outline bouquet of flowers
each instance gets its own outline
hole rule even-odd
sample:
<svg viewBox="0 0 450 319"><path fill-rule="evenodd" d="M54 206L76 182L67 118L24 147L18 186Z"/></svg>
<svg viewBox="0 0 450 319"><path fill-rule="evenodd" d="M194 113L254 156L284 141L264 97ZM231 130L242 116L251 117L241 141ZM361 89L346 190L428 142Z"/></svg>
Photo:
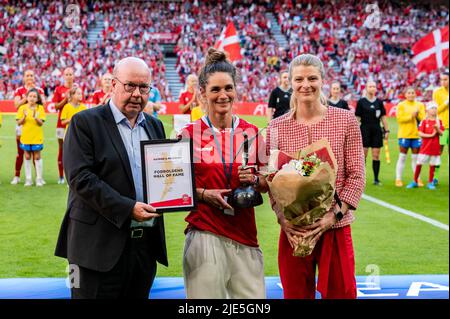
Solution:
<svg viewBox="0 0 450 319"><path fill-rule="evenodd" d="M331 207L334 196L337 167L337 163L328 141L326 139L322 139L293 154L287 154L278 150L271 152L269 160L268 170L266 176L272 197L282 211L286 219L294 225L301 226L311 225L324 216ZM316 244L311 238L301 236L298 240L298 244L294 249L293 255L302 257L310 255Z"/></svg>

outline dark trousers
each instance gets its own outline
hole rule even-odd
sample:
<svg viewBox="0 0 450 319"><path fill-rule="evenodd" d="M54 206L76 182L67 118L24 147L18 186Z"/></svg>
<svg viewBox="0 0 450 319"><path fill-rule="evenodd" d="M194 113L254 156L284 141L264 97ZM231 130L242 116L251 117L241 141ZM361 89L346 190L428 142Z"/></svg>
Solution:
<svg viewBox="0 0 450 319"><path fill-rule="evenodd" d="M71 299L148 299L151 286L152 286L157 270L156 260L151 251L150 245L149 230L144 228L142 238L133 238L129 237L124 250L116 265L109 272L99 272L79 266L80 281L79 282L79 288L71 288Z"/></svg>

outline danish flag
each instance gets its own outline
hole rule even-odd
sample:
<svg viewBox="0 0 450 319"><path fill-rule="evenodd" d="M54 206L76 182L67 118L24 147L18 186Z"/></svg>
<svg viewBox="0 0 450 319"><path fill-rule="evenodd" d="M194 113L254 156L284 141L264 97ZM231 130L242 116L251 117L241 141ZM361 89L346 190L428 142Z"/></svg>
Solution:
<svg viewBox="0 0 450 319"><path fill-rule="evenodd" d="M214 47L214 48L228 53L228 57L230 61L234 61L241 60L242 56L240 52L240 43L235 26L231 21L222 32L217 42Z"/></svg>
<svg viewBox="0 0 450 319"><path fill-rule="evenodd" d="M412 48L414 56L412 60L416 65L419 72L428 72L436 70L444 66L449 66L449 25L443 28L435 30L417 41Z"/></svg>

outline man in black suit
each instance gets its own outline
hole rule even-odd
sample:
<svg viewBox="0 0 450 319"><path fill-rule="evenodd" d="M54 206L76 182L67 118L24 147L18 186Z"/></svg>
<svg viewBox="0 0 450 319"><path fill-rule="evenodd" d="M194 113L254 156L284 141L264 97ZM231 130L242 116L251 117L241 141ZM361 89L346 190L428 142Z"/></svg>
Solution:
<svg viewBox="0 0 450 319"><path fill-rule="evenodd" d="M142 112L147 102L151 87L151 72L143 60L131 56L118 62L113 71L112 90L112 98L108 103L76 114L71 120L64 142L64 167L70 188L66 213L63 220L55 252L56 256L67 258L70 265L80 271L75 271L73 275L79 275L79 287L71 287L72 298L147 298L156 273L156 261L167 266L167 258L163 218L155 212L154 207L144 203L143 195L140 141L145 140L166 138L162 122Z"/></svg>

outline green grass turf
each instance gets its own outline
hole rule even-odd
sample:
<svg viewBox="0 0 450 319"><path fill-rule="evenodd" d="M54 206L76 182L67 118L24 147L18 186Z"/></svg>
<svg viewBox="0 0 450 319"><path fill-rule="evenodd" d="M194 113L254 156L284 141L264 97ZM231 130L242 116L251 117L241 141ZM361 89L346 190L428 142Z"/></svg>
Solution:
<svg viewBox="0 0 450 319"><path fill-rule="evenodd" d="M9 184L13 174L15 155L14 116L3 114L3 126L0 130L0 164L0 278L23 277L65 277L66 260L52 256L62 217L66 208L67 189L66 185L57 185L57 142L55 138L55 116L50 115L45 125L44 174L47 184L42 188L33 187L25 188L22 184L15 186ZM352 228L356 259L356 271L358 275L369 275L367 265L378 265L381 274L449 274L449 247L448 232L426 223L398 213L369 202L362 199ZM384 160L384 150L382 154L381 179L383 186L379 187L372 186L371 156L367 162L367 182L366 193L390 203L448 224L448 153L443 156L443 163L440 174L440 185L435 192L423 188L411 190L394 187L395 173L395 165L398 154L395 119L389 119L392 134L389 141L392 163L387 165ZM274 214L269 207L265 196L265 204L256 209L259 242L264 253L266 276L278 275L277 264L277 249L279 230ZM165 221L170 267L159 266L158 276L182 276L182 256L184 241L185 213L166 214ZM242 117L260 127L264 127L267 123L264 117ZM172 129L172 116L161 116L168 136ZM412 179L409 157L405 169L405 183ZM428 167L424 167L424 181L428 173Z"/></svg>

